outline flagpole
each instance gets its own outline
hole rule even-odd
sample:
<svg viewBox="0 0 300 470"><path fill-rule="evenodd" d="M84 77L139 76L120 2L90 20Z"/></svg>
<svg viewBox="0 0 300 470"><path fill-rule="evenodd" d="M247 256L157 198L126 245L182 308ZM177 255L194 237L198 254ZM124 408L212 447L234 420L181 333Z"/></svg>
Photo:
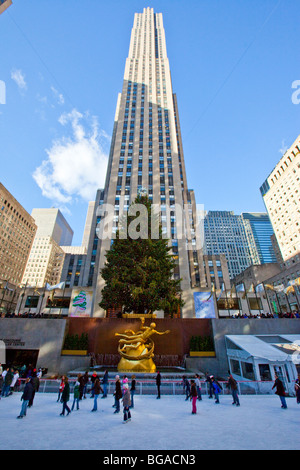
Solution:
<svg viewBox="0 0 300 470"><path fill-rule="evenodd" d="M39 310L38 315L40 315L42 307L43 302L44 300L46 288L47 283L45 283L44 289L41 302L40 305L40 306Z"/></svg>
<svg viewBox="0 0 300 470"><path fill-rule="evenodd" d="M259 303L257 295L256 288L258 286L254 286L254 290L256 299L258 305L259 311L260 316L261 314L260 303Z"/></svg>
<svg viewBox="0 0 300 470"><path fill-rule="evenodd" d="M25 294L28 281L28 279L26 279L26 281L24 289L24 293L21 294L21 300L19 306L18 312L18 316L19 316L21 307L22 305Z"/></svg>
<svg viewBox="0 0 300 470"><path fill-rule="evenodd" d="M227 304L228 306L227 299L228 301L227 296L227 291L226 286L224 281L224 286L226 299L225 308ZM230 312L228 308L226 308L228 311L228 315L230 318Z"/></svg>
<svg viewBox="0 0 300 470"><path fill-rule="evenodd" d="M64 299L65 289L65 282L64 284L63 295L62 299ZM59 316L60 314L61 316L61 312L62 308L60 308Z"/></svg>
<svg viewBox="0 0 300 470"><path fill-rule="evenodd" d="M262 283L266 297L268 305L270 310L270 314L271 314L273 309L272 308L269 301L268 295L266 291L266 289L263 281Z"/></svg>
<svg viewBox="0 0 300 470"><path fill-rule="evenodd" d="M251 308L248 296L247 293L248 295L248 290L247 290L245 285L243 282L245 290L245 294L247 302L249 313L250 316L251 314Z"/></svg>

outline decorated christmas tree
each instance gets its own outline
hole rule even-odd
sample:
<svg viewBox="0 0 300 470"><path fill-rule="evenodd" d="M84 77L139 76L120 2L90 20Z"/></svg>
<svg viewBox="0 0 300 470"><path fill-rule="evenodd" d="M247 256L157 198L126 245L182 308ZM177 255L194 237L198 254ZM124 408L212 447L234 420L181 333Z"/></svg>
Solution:
<svg viewBox="0 0 300 470"><path fill-rule="evenodd" d="M74 306L72 307L76 307L75 313L76 313L78 309L81 312L85 311L86 309L87 304L86 295L85 291L80 291L80 293L78 295L74 297L72 305Z"/></svg>

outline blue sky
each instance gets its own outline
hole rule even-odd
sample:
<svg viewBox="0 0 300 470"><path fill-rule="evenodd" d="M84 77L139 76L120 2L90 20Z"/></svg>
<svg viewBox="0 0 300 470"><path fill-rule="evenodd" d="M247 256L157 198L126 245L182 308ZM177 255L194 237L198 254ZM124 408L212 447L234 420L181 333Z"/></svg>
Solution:
<svg viewBox="0 0 300 470"><path fill-rule="evenodd" d="M60 207L74 231L73 245L81 244L88 201L94 198L96 186L103 186L118 93L121 89L134 14L149 6L163 15L174 92L177 93L188 182L189 187L195 189L197 204L203 204L206 210L265 211L259 188L287 148L293 143L299 133L300 105L292 103L293 81L300 80L299 59L299 3L295 0L164 0L147 3L131 0L108 1L96 0L14 0L13 5L0 16L0 80L6 84L6 104L0 104L0 133L1 181L29 213L35 207Z"/></svg>

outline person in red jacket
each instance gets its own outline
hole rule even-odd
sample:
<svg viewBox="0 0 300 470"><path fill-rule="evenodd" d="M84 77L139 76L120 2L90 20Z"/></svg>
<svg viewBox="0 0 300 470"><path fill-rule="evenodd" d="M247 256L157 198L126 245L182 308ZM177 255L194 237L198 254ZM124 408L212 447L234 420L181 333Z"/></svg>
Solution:
<svg viewBox="0 0 300 470"><path fill-rule="evenodd" d="M276 374L275 375L275 380L272 390L276 387L276 392L275 392L279 397L281 401L281 408L286 409L287 407L285 396L286 395L285 392L284 386L282 382Z"/></svg>

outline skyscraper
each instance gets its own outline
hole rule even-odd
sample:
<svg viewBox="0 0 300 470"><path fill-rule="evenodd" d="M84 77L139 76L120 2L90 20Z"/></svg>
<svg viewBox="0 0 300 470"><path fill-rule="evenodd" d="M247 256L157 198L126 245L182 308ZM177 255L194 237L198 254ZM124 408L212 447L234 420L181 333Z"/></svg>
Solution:
<svg viewBox="0 0 300 470"><path fill-rule="evenodd" d="M268 214L264 213L241 213L245 225L248 220L250 227L251 231L253 235L255 246L258 256L259 264L272 263L276 263L277 261L271 238L274 234L273 230Z"/></svg>
<svg viewBox="0 0 300 470"><path fill-rule="evenodd" d="M155 14L152 8L145 8L142 13L135 13L128 57L126 61L122 91L118 97L103 202L114 207L112 235L117 230L120 218L135 199L139 191L146 190L151 201L160 206L160 213L164 231L168 229L176 263L174 277L180 279L185 305L182 313L185 318L194 316L193 296L191 292L191 285L205 284L202 278L204 271L198 241L196 237L195 203L193 201L193 191L188 191L181 136L177 99L173 91L163 23L162 13ZM98 306L104 282L100 274L98 278L94 306L94 316L106 315ZM105 239L98 242L99 258L99 271L104 265L106 251L110 249L111 239ZM189 213L189 224L183 226L182 219L174 207L184 208L185 204Z"/></svg>
<svg viewBox="0 0 300 470"><path fill-rule="evenodd" d="M271 221L278 244L284 261L296 255L300 252L300 198L299 194L300 186L300 134L295 141L282 157L263 184L260 189L266 207Z"/></svg>
<svg viewBox="0 0 300 470"><path fill-rule="evenodd" d="M12 0L0 0L0 14L1 14L12 4Z"/></svg>

